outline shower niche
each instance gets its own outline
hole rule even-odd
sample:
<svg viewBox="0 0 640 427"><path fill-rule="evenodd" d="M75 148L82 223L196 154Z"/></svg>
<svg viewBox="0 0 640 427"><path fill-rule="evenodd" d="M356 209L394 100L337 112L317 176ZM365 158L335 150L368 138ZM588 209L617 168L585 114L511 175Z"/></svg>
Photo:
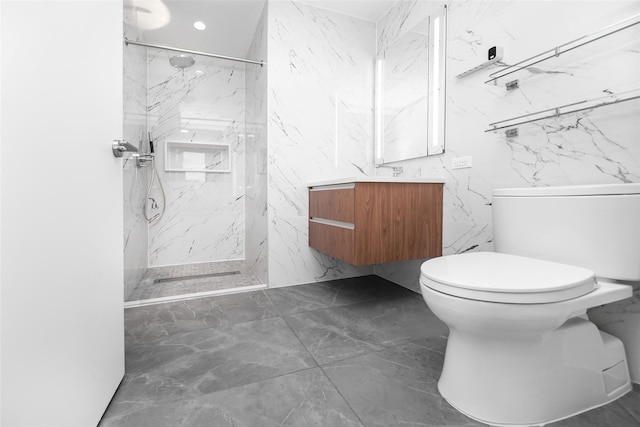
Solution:
<svg viewBox="0 0 640 427"><path fill-rule="evenodd" d="M230 146L226 144L206 143L166 141L165 150L165 171L174 172L194 172L217 173L231 173L230 150Z"/></svg>

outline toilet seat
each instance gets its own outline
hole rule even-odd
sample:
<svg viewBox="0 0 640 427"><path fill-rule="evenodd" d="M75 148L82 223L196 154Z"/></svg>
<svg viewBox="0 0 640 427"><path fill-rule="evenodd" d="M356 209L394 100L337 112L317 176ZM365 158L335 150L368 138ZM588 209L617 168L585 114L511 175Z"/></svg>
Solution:
<svg viewBox="0 0 640 427"><path fill-rule="evenodd" d="M421 282L432 289L449 295L473 300L503 303L526 304L553 303L580 297L587 294L597 288L594 272L584 268L536 259L500 253L486 252L475 252L434 258L427 261L421 267Z"/></svg>

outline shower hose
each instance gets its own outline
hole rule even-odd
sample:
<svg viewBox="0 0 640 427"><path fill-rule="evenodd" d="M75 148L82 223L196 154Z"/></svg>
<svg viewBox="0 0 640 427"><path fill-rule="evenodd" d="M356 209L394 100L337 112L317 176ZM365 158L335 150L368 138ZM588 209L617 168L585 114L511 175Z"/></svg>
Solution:
<svg viewBox="0 0 640 427"><path fill-rule="evenodd" d="M148 223L151 223L160 219L164 215L166 202L165 192L160 178L157 173L155 161L155 154L151 152L151 175L143 209L144 216ZM161 211L150 217L149 207L150 203L152 209L158 208L158 204L156 200L150 196L154 184L154 180L156 180L160 189L162 197Z"/></svg>

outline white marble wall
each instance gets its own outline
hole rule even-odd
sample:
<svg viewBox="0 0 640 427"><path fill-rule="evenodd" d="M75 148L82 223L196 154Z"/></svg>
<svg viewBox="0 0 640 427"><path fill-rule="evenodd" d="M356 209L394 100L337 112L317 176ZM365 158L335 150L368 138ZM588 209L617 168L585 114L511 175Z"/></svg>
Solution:
<svg viewBox="0 0 640 427"><path fill-rule="evenodd" d="M268 265L267 260L268 250L267 183L267 67L248 64L246 68L245 77L246 132L245 175L246 179L245 198L245 226L246 230L245 243L245 255L247 265L261 282L268 283ZM264 8L255 32L247 57L251 59L267 61L267 7Z"/></svg>
<svg viewBox="0 0 640 427"><path fill-rule="evenodd" d="M519 90L508 91L503 87L484 84L489 74L505 64L511 64L640 12L640 2L600 1L586 2L486 1L450 2L448 23L447 106L446 150L444 155L400 162L406 176L426 176L438 173L446 178L444 208L444 254L450 254L476 250L492 250L491 212L490 199L494 188L603 183L640 182L640 145L636 142L640 129L640 102L635 101L520 127L520 137L507 140L503 133L484 132L491 122L631 87L640 88L640 53L638 32L628 34L625 38L636 42L629 44L617 37L605 39L584 55L570 54L557 62L563 66L552 66L551 62L538 64L524 77ZM616 324L616 335L633 335L633 340L627 340L627 350L635 381L640 381L640 344L636 336L640 326L640 300L636 290L636 298L609 309L610 317L598 315L598 324ZM438 2L402 2L379 27L378 38L391 39L420 19ZM376 266L377 274L417 291L420 261ZM454 76L485 61L488 48L498 45L504 48L503 63L459 79ZM451 159L462 156L473 156L473 168L451 170Z"/></svg>
<svg viewBox="0 0 640 427"><path fill-rule="evenodd" d="M147 223L142 214L142 206L148 175L146 170L137 169L133 160L126 156L123 161L124 225L124 295L126 300L132 289L137 285L147 269L148 247L148 230ZM146 115L146 53L145 49L133 46L124 47L123 93L124 107L123 138L140 148L145 145L146 141L145 137L147 124ZM132 12L125 9L125 28L126 36L131 39L137 39Z"/></svg>
<svg viewBox="0 0 640 427"><path fill-rule="evenodd" d="M149 226L149 265L153 266L239 259L243 259L245 246L244 137L245 72L244 64L197 56L195 66L182 70L171 67L168 59L176 53L148 49L148 112L149 126L156 148L156 166L166 197L166 210L163 217ZM173 141L223 143L230 145L231 173L169 172L164 170L164 145L166 140ZM155 183L151 196L161 204L160 188Z"/></svg>
<svg viewBox="0 0 640 427"><path fill-rule="evenodd" d="M333 176L374 175L373 124L373 89L375 45L375 24L296 2L269 2L268 9L268 206L269 228L268 257L269 285L273 287L363 275L371 272L372 268L357 268L308 248L308 197L306 184L311 181Z"/></svg>

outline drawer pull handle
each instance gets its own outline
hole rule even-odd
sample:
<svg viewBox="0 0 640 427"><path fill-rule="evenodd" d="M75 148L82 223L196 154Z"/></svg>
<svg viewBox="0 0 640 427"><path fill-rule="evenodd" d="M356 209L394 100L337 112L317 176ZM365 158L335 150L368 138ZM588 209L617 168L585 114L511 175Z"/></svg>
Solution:
<svg viewBox="0 0 640 427"><path fill-rule="evenodd" d="M317 218L310 218L310 222L312 222L342 228L353 230L355 229L355 224L346 222Z"/></svg>

